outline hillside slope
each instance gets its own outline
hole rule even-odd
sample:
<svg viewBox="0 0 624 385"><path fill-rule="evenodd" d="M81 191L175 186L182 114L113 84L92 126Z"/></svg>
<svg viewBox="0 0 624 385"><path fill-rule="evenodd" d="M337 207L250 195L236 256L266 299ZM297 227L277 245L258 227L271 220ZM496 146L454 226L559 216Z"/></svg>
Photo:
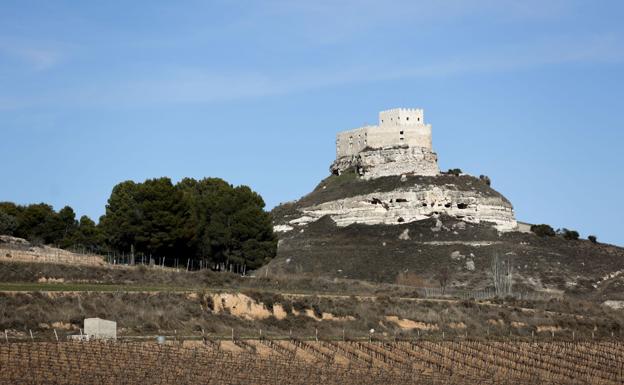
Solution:
<svg viewBox="0 0 624 385"><path fill-rule="evenodd" d="M469 217L470 203L466 196L478 197L481 211L484 198L512 211L509 201L482 181L474 177L445 175L434 177L417 176L401 177L388 177L366 180L346 175L328 177L311 193L297 201L278 206L273 211L275 224L280 236L278 255L266 268L272 273L297 274L369 280L381 282L407 282L420 286L439 286L440 271L449 276L449 287L474 290L491 288L493 284L492 264L494 260L511 265L514 291L541 291L571 294L603 300L621 296L616 290L606 288L620 286L612 283L624 269L624 249L610 245L596 244L582 240L568 240L558 237L541 238L533 234L514 231L498 231L495 223ZM440 200L431 207L431 195L412 203L427 209L422 216L411 221L371 222L345 224L340 213L319 211L320 219L305 221L300 218L313 217L311 207L355 197L383 196L389 192L406 191L405 186L411 186L412 190L433 190L440 187L461 193L458 200ZM383 215L391 211L387 206L397 202L385 202L380 198L380 202L360 201L361 205L370 204ZM352 213L358 210L349 208Z"/></svg>

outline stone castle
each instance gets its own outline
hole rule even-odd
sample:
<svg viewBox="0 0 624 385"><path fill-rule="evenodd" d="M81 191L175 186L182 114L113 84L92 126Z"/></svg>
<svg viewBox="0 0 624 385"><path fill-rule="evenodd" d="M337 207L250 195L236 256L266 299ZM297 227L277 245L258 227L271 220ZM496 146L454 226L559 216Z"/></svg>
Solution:
<svg viewBox="0 0 624 385"><path fill-rule="evenodd" d="M424 111L420 109L404 109L400 108L383 111L379 113L379 125L366 126L338 133L336 141L336 160L331 167L331 172L338 175L349 169L354 169L362 176L366 178L372 178L384 176L408 174L433 176L439 174L436 155L432 149L431 125L424 122Z"/></svg>
<svg viewBox="0 0 624 385"><path fill-rule="evenodd" d="M402 146L418 147L432 150L431 131L431 124L424 124L424 111L421 109L394 109L379 112L379 125L373 126L365 126L337 134L336 147L337 158L356 155L366 148L382 148Z"/></svg>
<svg viewBox="0 0 624 385"><path fill-rule="evenodd" d="M340 227L356 223L396 225L447 215L471 223L490 222L498 231L515 231L518 227L511 203L503 196L491 188L488 182L468 175L454 176L440 172L437 162L437 156L432 147L431 125L425 123L423 109L394 109L379 112L379 125L367 126L338 133L336 143L336 159L329 168L333 175L357 173L360 177L346 178L343 182L334 184L331 177L321 183L317 189L298 202L297 214L285 221L277 221L276 231L287 232L316 221L327 215Z"/></svg>

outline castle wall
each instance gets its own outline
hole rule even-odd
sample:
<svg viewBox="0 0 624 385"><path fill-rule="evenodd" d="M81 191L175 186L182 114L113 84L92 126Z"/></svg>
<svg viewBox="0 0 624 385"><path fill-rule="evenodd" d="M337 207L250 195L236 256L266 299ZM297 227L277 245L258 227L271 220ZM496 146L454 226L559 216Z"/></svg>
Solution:
<svg viewBox="0 0 624 385"><path fill-rule="evenodd" d="M430 124L424 124L424 114L422 109L392 109L394 110L383 111L379 113L379 126L367 126L351 130L338 133L336 141L336 158L356 155L366 148L380 149L400 146L419 147L431 150L432 146L431 134L432 130Z"/></svg>
<svg viewBox="0 0 624 385"><path fill-rule="evenodd" d="M386 125L385 123L368 131L368 139L369 147L374 148L384 148L396 146L423 147L421 148L432 149L431 138L431 125L420 124L408 125Z"/></svg>
<svg viewBox="0 0 624 385"><path fill-rule="evenodd" d="M368 146L368 133L377 126L367 126L355 129L338 133L336 141L336 157L338 158L346 156L356 155Z"/></svg>

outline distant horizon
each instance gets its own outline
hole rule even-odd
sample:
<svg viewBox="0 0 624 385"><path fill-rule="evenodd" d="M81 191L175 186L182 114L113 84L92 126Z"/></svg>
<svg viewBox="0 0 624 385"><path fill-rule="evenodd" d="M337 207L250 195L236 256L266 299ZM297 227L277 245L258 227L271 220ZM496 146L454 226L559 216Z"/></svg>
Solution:
<svg viewBox="0 0 624 385"><path fill-rule="evenodd" d="M174 179L165 175L150 177L140 180L133 180L131 181L139 183L149 179L170 178L174 185L178 182L185 178L190 178L188 177L182 177L178 179ZM87 214L76 213L76 219L79 219L82 215L86 215L97 223L99 222L100 218L104 215L107 202L106 201L103 205L102 213L96 217L93 217ZM274 208L280 205L298 200L300 197L292 200L279 202L270 207L266 204L265 211L269 212ZM48 202L25 202L9 201L22 206L26 206L32 204L47 204L52 205ZM516 217L517 222L530 225L545 224L551 225L543 222L526 222ZM72 207L71 204L60 204L58 207L53 205L52 206L54 210L58 212L62 208L66 206ZM234 187L244 185L249 187L253 190L257 192L253 187L245 184L244 182L240 184L233 184ZM587 240L587 237L595 234L580 234L582 239ZM219 177L208 176L197 178L194 179L213 178L217 178ZM560 227L553 226L554 230L564 229L566 227ZM466 173L461 174L476 177L480 176ZM608 242L600 241L598 242L604 244L609 244ZM229 182L226 179L220 178L227 182ZM442 173L447 171L445 170L441 170ZM129 180L117 182L121 183ZM316 185L322 181L320 179ZM332 176L329 173L327 177ZM576 229L568 228L570 230L574 230ZM621 245L613 244L615 246L619 246ZM308 191L311 192L313 187ZM504 195L506 195L499 191L498 192ZM1 199L0 202L4 202Z"/></svg>
<svg viewBox="0 0 624 385"><path fill-rule="evenodd" d="M432 125L433 144L441 169L459 168L470 175L489 175L493 187L511 201L518 221L578 230L583 238L596 234L599 242L624 245L621 221L624 215L620 194L624 187L620 146L624 143L624 115L621 111L624 79L624 4L614 1L591 3L580 1L511 1L439 2L395 0L386 3L345 1L291 2L273 1L236 3L210 2L169 3L165 1L89 3L29 1L7 1L0 5L0 153L4 182L0 186L0 201L51 204L57 210L67 205L97 221L115 183L168 176L175 182L184 177L219 177L234 185L247 185L262 195L269 210L280 203L299 199L330 174L328 169L335 156L335 133L377 121L378 111L400 107L424 109L424 120Z"/></svg>

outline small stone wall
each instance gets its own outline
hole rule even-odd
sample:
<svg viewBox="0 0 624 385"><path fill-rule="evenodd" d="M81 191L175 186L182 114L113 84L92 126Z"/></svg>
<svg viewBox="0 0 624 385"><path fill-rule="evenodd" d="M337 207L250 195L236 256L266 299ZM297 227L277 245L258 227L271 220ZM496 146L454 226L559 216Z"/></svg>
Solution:
<svg viewBox="0 0 624 385"><path fill-rule="evenodd" d="M39 247L35 246L19 247L9 244L0 244L0 261L19 262L28 262L51 263L78 265L101 266L106 264L103 256L97 255L78 254L63 250L46 246Z"/></svg>

